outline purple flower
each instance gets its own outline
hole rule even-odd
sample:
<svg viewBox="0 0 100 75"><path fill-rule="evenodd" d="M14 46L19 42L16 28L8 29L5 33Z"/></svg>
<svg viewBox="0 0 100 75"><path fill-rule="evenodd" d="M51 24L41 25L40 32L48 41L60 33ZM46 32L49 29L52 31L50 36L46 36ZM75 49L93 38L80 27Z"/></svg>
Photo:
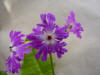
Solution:
<svg viewBox="0 0 100 75"><path fill-rule="evenodd" d="M77 22L75 18L75 14L72 10L70 13L70 17L69 15L66 19L66 23L65 27L68 28L65 30L72 32L77 35L78 38L82 38L81 33L83 30L84 32L83 28L80 23Z"/></svg>
<svg viewBox="0 0 100 75"><path fill-rule="evenodd" d="M20 61L21 62L23 60L25 52L27 54L29 54L31 50L27 47L30 47L30 43L28 43L24 44L24 40L21 38L25 36L23 33L22 35L20 31L11 31L10 33L11 47L10 45L11 56L9 56L6 62L6 66L8 66L8 70L7 68L6 72L18 73L18 69L22 68L21 67Z"/></svg>
<svg viewBox="0 0 100 75"><path fill-rule="evenodd" d="M6 63L6 66L8 66L8 70L7 68L6 72L10 72L14 74L14 73L18 73L18 69L22 68L21 67L21 64L20 63L21 59L14 54L16 53L12 53L12 56L9 56Z"/></svg>
<svg viewBox="0 0 100 75"><path fill-rule="evenodd" d="M21 34L21 31L11 31L9 37L10 35L11 45L10 47L15 47L20 45L24 43L24 40L21 38L25 36L24 34Z"/></svg>
<svg viewBox="0 0 100 75"><path fill-rule="evenodd" d="M48 60L47 59L48 54L55 53L57 54L58 58L62 58L61 57L66 51L67 53L67 49L66 49L62 47L66 46L66 43L61 41L66 38L67 38L69 34L67 34L69 33L64 31L64 27L59 27L59 26L55 24L55 16L53 14L49 13L47 14L42 14L40 15L42 22L42 24L37 24L37 28L34 28L32 33L31 33L26 37L33 42L31 42L33 48L37 49L38 51L35 56L36 56L37 59L39 59L42 54L42 60L44 61Z"/></svg>

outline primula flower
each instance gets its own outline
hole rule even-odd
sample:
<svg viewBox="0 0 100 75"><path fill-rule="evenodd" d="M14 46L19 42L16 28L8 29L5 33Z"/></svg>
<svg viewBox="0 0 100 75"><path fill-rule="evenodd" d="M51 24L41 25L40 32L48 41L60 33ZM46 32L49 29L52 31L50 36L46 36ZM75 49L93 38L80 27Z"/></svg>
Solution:
<svg viewBox="0 0 100 75"><path fill-rule="evenodd" d="M20 62L21 60L17 55L16 57L16 53L13 52L11 56L10 55L6 61L8 62L6 62L6 66L8 66L8 70L7 68L6 72L10 72L14 74L14 73L18 73L18 69L22 68L21 67L21 66Z"/></svg>
<svg viewBox="0 0 100 75"><path fill-rule="evenodd" d="M70 14L66 19L66 23L65 28L66 26L66 31L72 32L77 35L78 38L82 38L81 33L83 30L84 32L83 28L80 23L76 21L75 17L75 13L72 11L71 10Z"/></svg>
<svg viewBox="0 0 100 75"><path fill-rule="evenodd" d="M62 47L66 46L66 43L61 41L69 36L69 33L64 31L64 27L61 27L55 24L55 20L56 20L54 15L50 13L46 14L42 14L40 15L42 23L43 24L37 24L37 28L34 28L32 33L31 33L26 37L33 42L31 42L33 48L37 49L38 51L35 56L36 56L37 59L39 59L42 54L42 60L44 61L48 60L47 59L48 54L55 53L57 54L58 58L62 58L61 57L66 51L67 53L67 49L66 49Z"/></svg>
<svg viewBox="0 0 100 75"><path fill-rule="evenodd" d="M11 48L16 47L24 43L24 40L21 38L25 36L24 34L21 34L21 31L11 31L9 37L10 35L11 46L9 47L13 47Z"/></svg>
<svg viewBox="0 0 100 75"><path fill-rule="evenodd" d="M22 35L20 31L11 31L10 34L11 46L9 47L11 52L11 56L9 56L6 62L7 67L8 65L8 70L7 68L6 72L18 73L18 69L22 68L21 67L21 66L20 62L23 60L24 56L24 53L29 54L30 51L32 51L28 48L26 48L30 46L30 44L29 43L25 44L24 45L24 40L21 38L25 36L23 33Z"/></svg>

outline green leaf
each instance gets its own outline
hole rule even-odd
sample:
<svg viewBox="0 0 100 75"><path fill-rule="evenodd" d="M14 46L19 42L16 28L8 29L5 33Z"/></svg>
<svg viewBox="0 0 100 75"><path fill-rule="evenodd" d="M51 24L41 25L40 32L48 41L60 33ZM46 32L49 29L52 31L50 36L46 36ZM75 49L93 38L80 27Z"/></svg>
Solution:
<svg viewBox="0 0 100 75"><path fill-rule="evenodd" d="M2 71L0 71L0 75L7 75L7 73Z"/></svg>
<svg viewBox="0 0 100 75"><path fill-rule="evenodd" d="M21 75L52 75L52 71L50 62L50 58L48 57L47 61L44 62L40 59L37 60L35 57L35 52L36 54L37 50L31 50L33 51L29 54L25 54L25 55L22 66L21 71Z"/></svg>

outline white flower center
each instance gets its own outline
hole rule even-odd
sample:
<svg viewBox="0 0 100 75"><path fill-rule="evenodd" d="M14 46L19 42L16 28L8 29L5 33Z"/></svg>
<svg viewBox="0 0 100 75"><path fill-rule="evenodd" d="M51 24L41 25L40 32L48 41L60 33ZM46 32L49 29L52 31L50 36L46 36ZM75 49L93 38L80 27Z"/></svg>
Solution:
<svg viewBox="0 0 100 75"><path fill-rule="evenodd" d="M45 32L44 35L41 35L41 39L43 40L43 43L50 44L54 44L55 42L55 37L54 33L50 32Z"/></svg>
<svg viewBox="0 0 100 75"><path fill-rule="evenodd" d="M16 47L14 47L13 46L12 51L16 51Z"/></svg>
<svg viewBox="0 0 100 75"><path fill-rule="evenodd" d="M11 42L10 45L10 50L12 51L16 51L16 47L13 46L13 42Z"/></svg>
<svg viewBox="0 0 100 75"><path fill-rule="evenodd" d="M16 47L12 47L10 46L11 55L12 57L13 53L12 51L16 51Z"/></svg>

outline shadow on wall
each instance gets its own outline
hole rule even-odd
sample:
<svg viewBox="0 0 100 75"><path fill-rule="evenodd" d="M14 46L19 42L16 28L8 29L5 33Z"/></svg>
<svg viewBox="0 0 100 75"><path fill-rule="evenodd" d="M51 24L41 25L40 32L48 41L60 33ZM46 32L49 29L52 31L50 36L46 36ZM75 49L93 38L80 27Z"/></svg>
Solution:
<svg viewBox="0 0 100 75"><path fill-rule="evenodd" d="M9 12L7 7L7 3L5 4L4 0L0 0L0 32L3 28L7 28L8 25L6 25L11 23L11 19L10 12Z"/></svg>

